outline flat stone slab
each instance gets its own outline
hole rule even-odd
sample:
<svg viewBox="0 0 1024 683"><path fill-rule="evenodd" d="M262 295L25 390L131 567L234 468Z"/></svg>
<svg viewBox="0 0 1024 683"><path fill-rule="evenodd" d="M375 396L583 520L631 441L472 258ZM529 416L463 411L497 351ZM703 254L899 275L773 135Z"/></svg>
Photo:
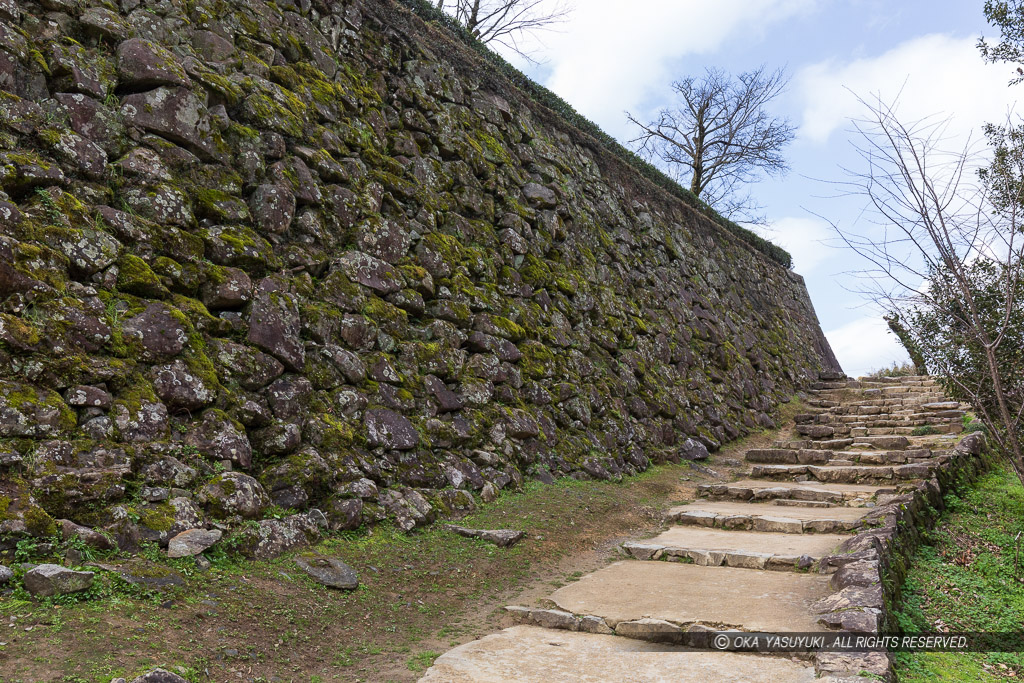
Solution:
<svg viewBox="0 0 1024 683"><path fill-rule="evenodd" d="M656 681L714 681L718 683L809 683L815 679L814 667L782 658L708 651L691 651L622 637L565 631L556 631L530 626L516 626L465 644L442 655L420 680L420 683L548 683L554 681L573 681L581 683L650 683Z"/></svg>
<svg viewBox="0 0 1024 683"><path fill-rule="evenodd" d="M897 487L892 485L885 486L833 483L823 484L815 482L802 483L780 482L748 479L724 484L700 485L697 490L702 494L735 497L747 500L769 500L779 498L789 498L816 501L840 502L861 499L871 499L881 493L897 493Z"/></svg>
<svg viewBox="0 0 1024 683"><path fill-rule="evenodd" d="M784 507L765 504L729 502L699 502L671 508L666 517L666 522L719 528L749 530L764 532L797 533L813 532L824 533L836 533L855 529L863 517L870 512L870 508L848 507L836 507L828 508L793 506Z"/></svg>
<svg viewBox="0 0 1024 683"><path fill-rule="evenodd" d="M756 571L726 567L709 567L678 563L622 561L608 566L558 590L549 597L561 609L575 614L598 616L614 629L621 622L649 619L663 620L680 626L695 624L766 632L789 631L809 632L822 630L811 608L814 603L832 593L827 575Z"/></svg>
<svg viewBox="0 0 1024 683"><path fill-rule="evenodd" d="M734 564L736 560L743 561L743 555L766 556L770 567L772 558L779 558L779 564L795 565L801 557L806 556L815 561L832 553L849 536L821 534L794 534L735 531L688 527L675 527L653 538L624 544L627 551L631 548L661 548L665 554L692 558L696 564L711 566L722 565L752 567L746 561L742 565ZM630 553L639 559L654 559L653 554L649 557L643 557L644 553ZM756 566L752 568L768 568L763 566Z"/></svg>
<svg viewBox="0 0 1024 683"><path fill-rule="evenodd" d="M451 524L445 524L445 528L459 535L470 538L477 538L494 544L500 547L511 547L520 541L526 535L523 531L503 529L499 530L491 530L473 529Z"/></svg>

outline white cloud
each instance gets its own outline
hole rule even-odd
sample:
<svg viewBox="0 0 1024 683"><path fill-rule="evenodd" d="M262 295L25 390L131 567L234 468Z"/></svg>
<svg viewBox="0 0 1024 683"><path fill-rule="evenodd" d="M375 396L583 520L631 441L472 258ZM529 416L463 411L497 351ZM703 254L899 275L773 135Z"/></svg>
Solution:
<svg viewBox="0 0 1024 683"><path fill-rule="evenodd" d="M770 228L765 229L748 226L770 241L789 251L793 258L794 267L797 272L806 276L829 258L838 254L837 250L827 244L829 240L833 240L836 236L827 223L817 218L785 217L773 222Z"/></svg>
<svg viewBox="0 0 1024 683"><path fill-rule="evenodd" d="M983 122L1004 120L1019 91L1007 86L1011 73L1006 64L985 64L979 55L974 37L958 38L941 34L931 34L911 39L878 56L845 62L833 60L821 62L802 68L795 79L796 89L803 101L802 125L799 132L800 138L816 143L825 143L836 130L848 126L848 119L864 115L864 107L856 101L858 96L869 101L879 94L885 103L899 96L899 117L908 122L936 115L953 117L950 134L961 138L973 131L976 137L978 128Z"/></svg>
<svg viewBox="0 0 1024 683"><path fill-rule="evenodd" d="M890 366L895 362L909 362L909 358L895 336L889 332L886 322L880 317L861 317L825 333L827 338L843 369L849 375L855 377L864 375L874 370Z"/></svg>
<svg viewBox="0 0 1024 683"><path fill-rule="evenodd" d="M679 75L671 72L671 62L687 55L709 54L740 35L748 43L773 24L815 6L820 0L650 0L636 6L625 7L621 0L579 0L569 21L554 32L545 32L537 37L544 47L539 52L551 70L545 85L565 99L579 111L613 133L626 131L623 112L627 110L642 115L637 109L655 90L667 91L668 84Z"/></svg>

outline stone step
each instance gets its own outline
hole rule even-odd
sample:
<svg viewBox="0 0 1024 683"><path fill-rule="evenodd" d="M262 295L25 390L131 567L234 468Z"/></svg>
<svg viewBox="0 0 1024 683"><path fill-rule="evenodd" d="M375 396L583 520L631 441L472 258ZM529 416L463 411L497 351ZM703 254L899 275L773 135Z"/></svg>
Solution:
<svg viewBox="0 0 1024 683"><path fill-rule="evenodd" d="M847 448L871 448L885 450L904 450L910 446L910 442L906 435L897 436L882 435L878 436L861 436L835 440L835 445L827 445L829 441L818 441L815 446L829 450L841 450Z"/></svg>
<svg viewBox="0 0 1024 683"><path fill-rule="evenodd" d="M873 481L879 482L888 481L914 481L930 477L933 469L938 463L913 463L902 465L754 465L749 476L756 479L784 479L792 481L800 477L804 477L821 482L852 484Z"/></svg>
<svg viewBox="0 0 1024 683"><path fill-rule="evenodd" d="M806 449L752 449L746 452L744 459L748 462L760 464L836 464L836 461L843 460L868 464L902 464L910 462L920 462L929 460L934 454L930 449L923 448L910 450L894 451L861 450L851 451L841 451Z"/></svg>
<svg viewBox="0 0 1024 683"><path fill-rule="evenodd" d="M838 507L840 504L823 501L810 501L786 498L779 498L772 500L772 503L777 506L792 507L802 507L825 508Z"/></svg>
<svg viewBox="0 0 1024 683"><path fill-rule="evenodd" d="M786 499L859 507L875 500L879 495L894 494L913 485L907 483L900 485L880 486L834 483L827 484L809 483L779 483L750 480L745 480L724 484L699 485L697 491L699 496L714 499L728 499L759 502Z"/></svg>
<svg viewBox="0 0 1024 683"><path fill-rule="evenodd" d="M559 609L574 614L598 617L618 633L623 633L622 623L650 619L661 620L685 629L697 626L768 632L790 631L811 632L826 630L818 622L811 605L832 592L829 575L786 572L753 571L748 569L662 562L640 562L627 560L614 563L557 590L549 597Z"/></svg>
<svg viewBox="0 0 1024 683"><path fill-rule="evenodd" d="M783 509L777 506L755 503L723 502L701 502L670 508L665 519L666 523L725 529L748 530L777 533L843 533L858 528L863 517L870 512L870 508L838 507L825 509L808 507L787 507Z"/></svg>
<svg viewBox="0 0 1024 683"><path fill-rule="evenodd" d="M632 557L639 560L691 561L698 566L725 566L752 569L782 570L805 569L829 554L848 537L838 535L765 533L676 527L648 540L627 542L621 547Z"/></svg>
<svg viewBox="0 0 1024 683"><path fill-rule="evenodd" d="M694 650L610 635L568 631L558 631L532 626L515 626L464 644L441 655L420 680L420 683L549 683L555 681L575 681L583 683L677 681L715 681L719 683L814 683L815 673L813 665L780 657L767 657L758 655Z"/></svg>

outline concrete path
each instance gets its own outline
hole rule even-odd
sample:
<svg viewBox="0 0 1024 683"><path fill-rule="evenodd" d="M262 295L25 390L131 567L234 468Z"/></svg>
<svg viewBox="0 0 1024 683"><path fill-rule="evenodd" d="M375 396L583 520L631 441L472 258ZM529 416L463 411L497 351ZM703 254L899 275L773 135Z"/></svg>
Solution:
<svg viewBox="0 0 1024 683"><path fill-rule="evenodd" d="M836 625L823 616L843 603L845 590L881 592L877 586L834 591L819 561L833 553L849 534L865 526L873 508L930 475L933 453L928 446L943 435L954 435L962 429L960 405L946 401L932 378L916 377L874 382L846 380L820 383L807 402L814 411L797 417L793 438L746 454L751 469L739 481L698 487L699 501L669 509L663 534L622 544L626 558L555 591L549 599L558 609L508 607L510 616L519 625L461 646L439 657L422 680L452 683L506 681L812 681L816 675L814 660L776 654L746 654L691 650L653 642L674 635L711 630L762 632L825 632ZM940 437L914 435L924 430ZM854 676L843 681L871 679Z"/></svg>

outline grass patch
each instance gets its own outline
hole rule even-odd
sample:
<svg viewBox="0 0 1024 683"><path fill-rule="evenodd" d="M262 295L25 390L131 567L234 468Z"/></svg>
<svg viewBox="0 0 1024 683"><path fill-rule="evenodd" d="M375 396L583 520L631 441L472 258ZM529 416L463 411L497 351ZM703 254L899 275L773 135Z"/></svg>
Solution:
<svg viewBox="0 0 1024 683"><path fill-rule="evenodd" d="M1010 469L1004 467L988 473L963 497L948 496L946 514L912 561L897 618L904 631L926 631L992 633L1016 633L1024 619L1024 566L1017 566L1015 537L1024 529L1024 488ZM1024 673L1024 653L898 653L895 659L900 682L947 681L991 681L1021 678Z"/></svg>
<svg viewBox="0 0 1024 683"><path fill-rule="evenodd" d="M424 671L431 666L436 658L440 656L440 652L426 651L417 654L407 660L407 667L410 671L417 672Z"/></svg>

